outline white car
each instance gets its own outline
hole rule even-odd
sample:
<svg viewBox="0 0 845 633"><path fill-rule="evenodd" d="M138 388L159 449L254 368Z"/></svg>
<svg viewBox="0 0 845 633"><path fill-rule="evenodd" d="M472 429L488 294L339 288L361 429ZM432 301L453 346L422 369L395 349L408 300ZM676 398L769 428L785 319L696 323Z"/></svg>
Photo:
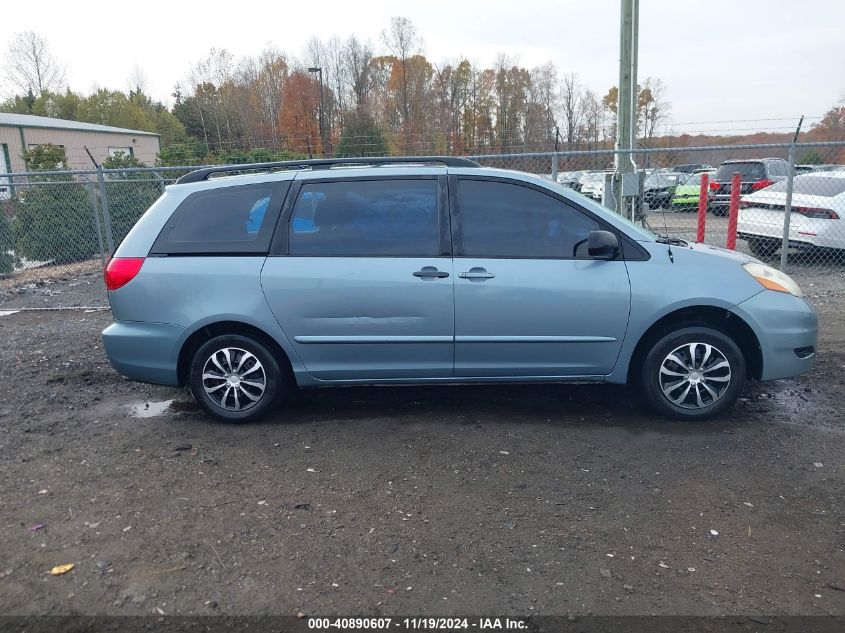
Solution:
<svg viewBox="0 0 845 633"><path fill-rule="evenodd" d="M820 248L845 249L845 175L845 171L829 171L825 172L814 172L795 176L794 181L789 233L790 246L794 248ZM741 201L738 222L738 237L746 240L752 253L761 257L770 255L780 248L783 233L787 180L783 180L751 194L741 196Z"/></svg>
<svg viewBox="0 0 845 633"><path fill-rule="evenodd" d="M610 172L587 172L579 178L580 189L580 193L597 201L601 201L603 194L605 178L605 174Z"/></svg>

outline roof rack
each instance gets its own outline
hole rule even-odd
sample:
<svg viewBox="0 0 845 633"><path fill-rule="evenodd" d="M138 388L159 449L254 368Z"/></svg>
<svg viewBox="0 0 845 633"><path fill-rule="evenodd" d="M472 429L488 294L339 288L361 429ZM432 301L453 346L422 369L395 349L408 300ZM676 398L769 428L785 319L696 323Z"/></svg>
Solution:
<svg viewBox="0 0 845 633"><path fill-rule="evenodd" d="M175 184L181 184L205 181L213 174L239 171L267 171L272 169L285 168L312 169L328 169L339 166L379 166L391 164L435 164L450 167L481 167L478 163L470 159L458 157L428 156L421 157L389 157L355 158L313 159L243 164L225 165L203 168L185 174L177 180Z"/></svg>

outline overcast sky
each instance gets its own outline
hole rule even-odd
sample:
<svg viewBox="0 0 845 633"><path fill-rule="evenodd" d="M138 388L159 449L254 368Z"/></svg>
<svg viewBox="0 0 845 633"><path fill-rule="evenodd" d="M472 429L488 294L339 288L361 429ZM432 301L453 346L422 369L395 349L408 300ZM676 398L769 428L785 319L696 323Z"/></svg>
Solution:
<svg viewBox="0 0 845 633"><path fill-rule="evenodd" d="M137 64L146 74L151 95L169 103L174 84L185 76L188 68L212 47L226 48L237 57L257 54L268 42L299 57L308 38L356 35L382 48L380 33L394 14L410 18L423 37L426 56L434 63L465 56L475 63L491 65L500 51L531 67L552 60L562 72L576 71L584 83L602 95L618 80L619 0L530 0L501 2L494 0L428 0L421 2L386 0L324 0L305 2L216 1L190 2L148 0L129 4L88 0L69 2L6 2L0 24L0 46L5 52L15 32L34 29L48 40L55 55L65 63L70 88L87 92L97 87L126 89L129 72ZM665 83L676 131L711 131L790 128L801 114L817 118L845 96L845 52L842 31L845 20L845 0L706 0L640 0L640 77L658 77Z"/></svg>

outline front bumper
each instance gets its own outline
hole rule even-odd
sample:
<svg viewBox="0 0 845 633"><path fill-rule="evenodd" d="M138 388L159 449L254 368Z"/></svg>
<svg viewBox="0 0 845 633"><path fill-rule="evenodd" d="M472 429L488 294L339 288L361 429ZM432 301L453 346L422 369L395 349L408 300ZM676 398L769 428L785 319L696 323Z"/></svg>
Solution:
<svg viewBox="0 0 845 633"><path fill-rule="evenodd" d="M762 354L762 365L761 380L770 380L795 376L809 371L813 366L817 341L818 320L815 311L806 299L779 292L765 290L730 309L741 317L752 327L759 341ZM808 348L812 348L812 352L808 354Z"/></svg>
<svg viewBox="0 0 845 633"><path fill-rule="evenodd" d="M684 195L680 196L674 196L670 202L674 205L698 205L699 201L699 196L689 196Z"/></svg>
<svg viewBox="0 0 845 633"><path fill-rule="evenodd" d="M106 353L113 367L121 374L131 379L147 382L172 386L179 386L177 370L179 351L188 334L185 328L171 324L122 321L115 321L101 333Z"/></svg>

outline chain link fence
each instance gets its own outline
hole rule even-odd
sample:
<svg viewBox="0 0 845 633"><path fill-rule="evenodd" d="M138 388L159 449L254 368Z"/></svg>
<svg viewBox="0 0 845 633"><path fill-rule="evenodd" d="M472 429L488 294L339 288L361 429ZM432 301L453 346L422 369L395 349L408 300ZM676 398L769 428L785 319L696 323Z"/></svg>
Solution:
<svg viewBox="0 0 845 633"><path fill-rule="evenodd" d="M828 285L845 291L845 141L841 142L671 148L636 148L621 157L637 178L613 176L614 151L609 149L549 152L486 154L472 157L484 166L515 169L545 176L601 202L658 233L742 251L761 258L799 278L825 278ZM56 277L65 278L99 269L137 220L161 194L165 187L197 166L174 167L49 171L0 175L0 287Z"/></svg>

